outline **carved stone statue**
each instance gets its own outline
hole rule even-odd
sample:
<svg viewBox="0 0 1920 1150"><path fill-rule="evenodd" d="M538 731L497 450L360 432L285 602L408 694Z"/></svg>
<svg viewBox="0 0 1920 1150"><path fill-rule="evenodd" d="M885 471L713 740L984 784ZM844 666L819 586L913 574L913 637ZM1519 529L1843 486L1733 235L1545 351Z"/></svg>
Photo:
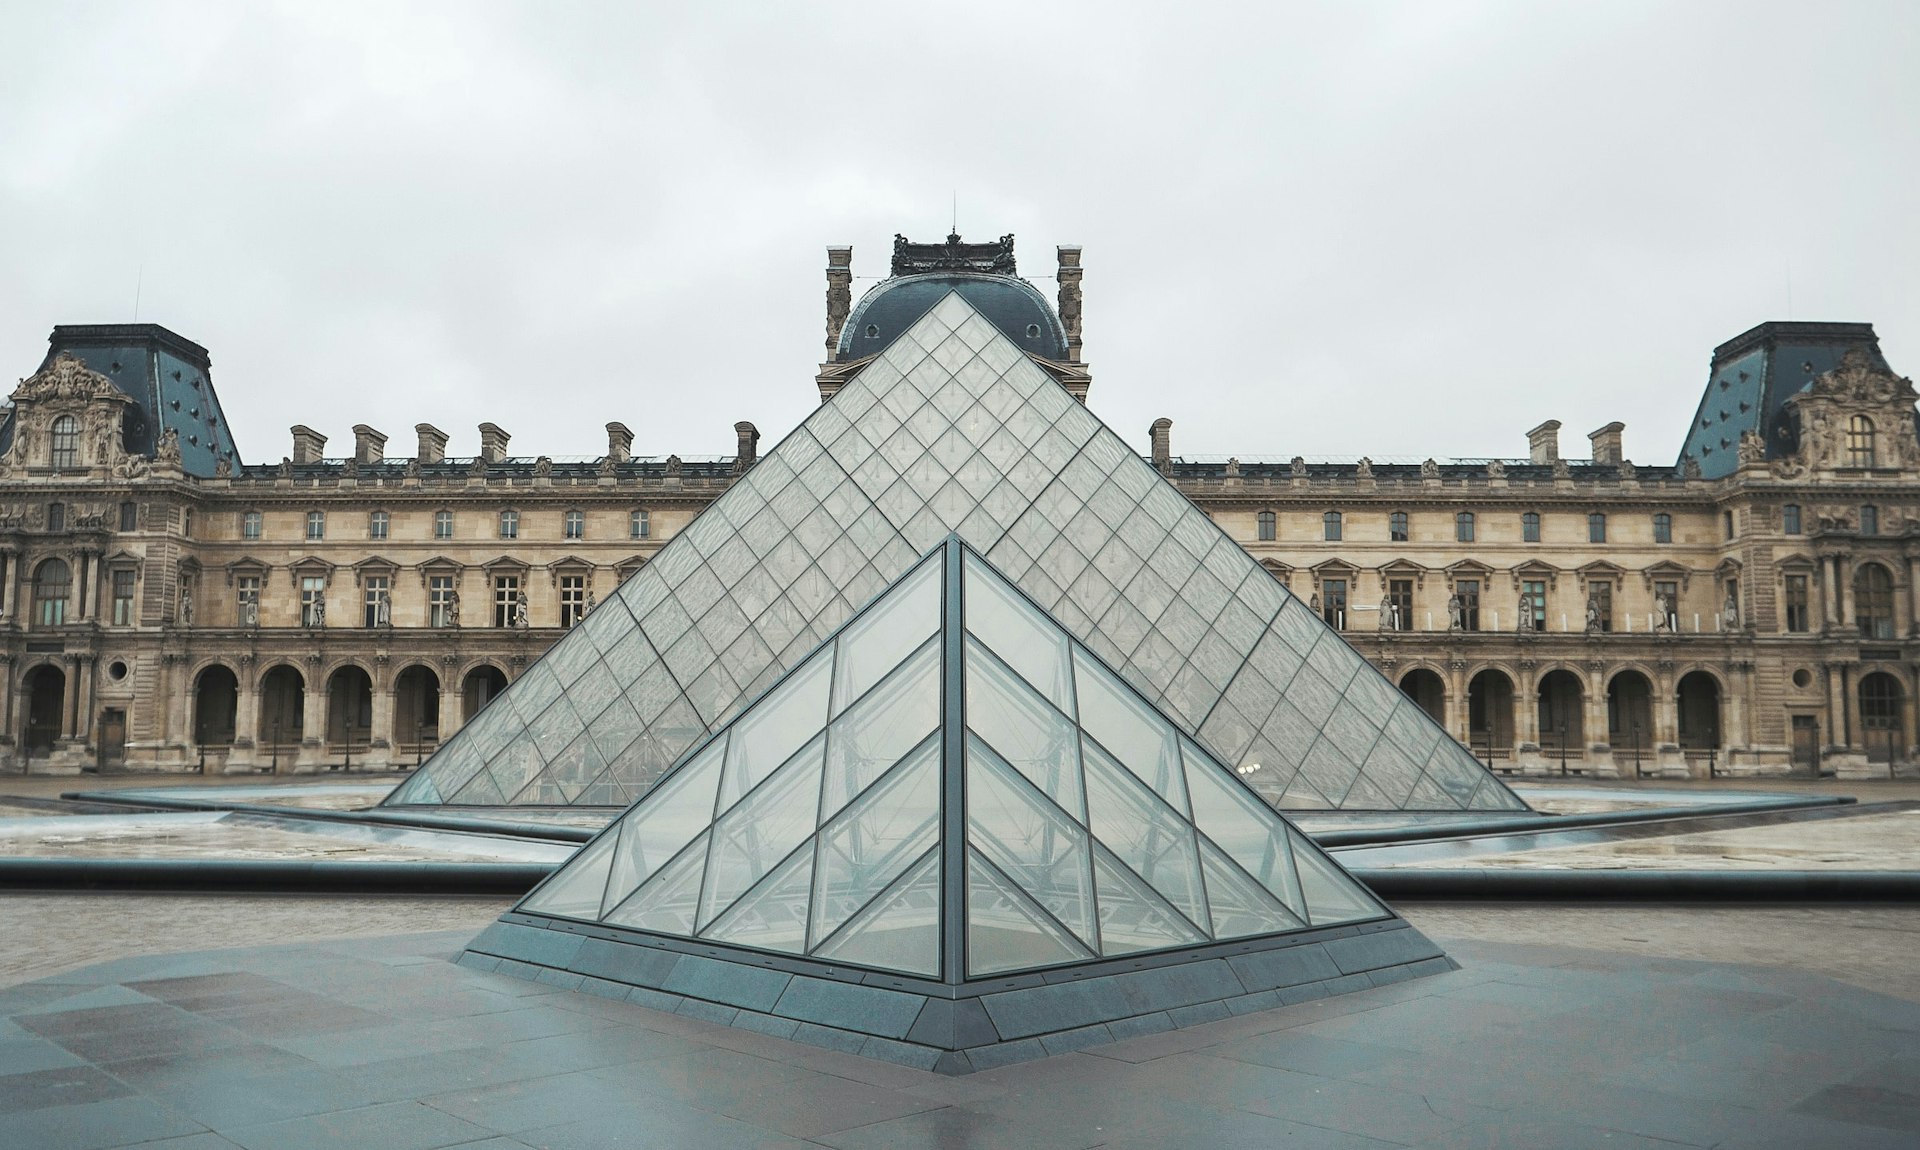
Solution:
<svg viewBox="0 0 1920 1150"><path fill-rule="evenodd" d="M1227 463L1225 469L1225 476L1230 479L1241 477L1241 469L1239 460L1236 458L1230 458Z"/></svg>
<svg viewBox="0 0 1920 1150"><path fill-rule="evenodd" d="M1555 459L1552 464L1552 474L1555 479L1567 479L1571 477L1569 465L1565 459Z"/></svg>
<svg viewBox="0 0 1920 1150"><path fill-rule="evenodd" d="M192 627L194 622L194 603L191 582L183 581L180 589L179 612L179 624L184 627Z"/></svg>
<svg viewBox="0 0 1920 1150"><path fill-rule="evenodd" d="M1736 630L1740 627L1739 616L1739 610L1737 600L1733 595L1729 595L1725 601L1722 614L1724 627L1728 630Z"/></svg>
<svg viewBox="0 0 1920 1150"><path fill-rule="evenodd" d="M1316 615L1320 613L1321 609L1320 599L1317 592L1310 595L1308 606Z"/></svg>
<svg viewBox="0 0 1920 1150"><path fill-rule="evenodd" d="M1689 480L1696 480L1701 478L1701 467L1698 459L1692 456L1687 456L1682 466L1683 478Z"/></svg>
<svg viewBox="0 0 1920 1150"><path fill-rule="evenodd" d="M325 627L325 599L316 597L312 602L310 616L309 627L313 629L321 629Z"/></svg>
<svg viewBox="0 0 1920 1150"><path fill-rule="evenodd" d="M676 454L668 457L665 463L665 477L676 479L681 475L683 463L680 457Z"/></svg>
<svg viewBox="0 0 1920 1150"><path fill-rule="evenodd" d="M1358 462L1356 470L1356 478L1363 479L1369 479L1373 477L1372 463L1370 458L1363 456Z"/></svg>
<svg viewBox="0 0 1920 1150"><path fill-rule="evenodd" d="M155 457L156 461L163 464L179 465L181 461L181 453L177 429L167 428L162 435L156 448Z"/></svg>
<svg viewBox="0 0 1920 1150"><path fill-rule="evenodd" d="M1294 478L1304 478L1307 474L1307 465L1303 457L1297 455L1291 459L1289 466L1290 476Z"/></svg>
<svg viewBox="0 0 1920 1150"><path fill-rule="evenodd" d="M1450 630L1461 630L1464 625L1464 599L1455 591L1450 594L1446 604Z"/></svg>
<svg viewBox="0 0 1920 1150"><path fill-rule="evenodd" d="M259 624L259 606L258 601L250 598L244 602L242 612L242 625L249 628L257 628Z"/></svg>
<svg viewBox="0 0 1920 1150"><path fill-rule="evenodd" d="M1505 464L1500 459L1490 459L1487 465L1487 476L1494 479L1504 478L1506 474Z"/></svg>
<svg viewBox="0 0 1920 1150"><path fill-rule="evenodd" d="M1586 604L1585 617L1585 628L1587 633L1592 634L1600 632L1601 628L1601 619L1598 596L1589 596Z"/></svg>
<svg viewBox="0 0 1920 1150"><path fill-rule="evenodd" d="M1532 598L1523 595L1519 601L1517 611L1517 621L1516 630L1522 633L1530 633L1534 631L1536 622Z"/></svg>
<svg viewBox="0 0 1920 1150"><path fill-rule="evenodd" d="M529 624L529 601L526 591L522 590L517 593L515 603L513 625L518 628L526 628Z"/></svg>
<svg viewBox="0 0 1920 1150"><path fill-rule="evenodd" d="M233 473L233 468L231 463L227 458L223 457L216 462L214 475L218 478L230 478Z"/></svg>
<svg viewBox="0 0 1920 1150"><path fill-rule="evenodd" d="M1630 460L1622 459L1618 465L1619 475L1623 481L1637 479L1637 468Z"/></svg>
<svg viewBox="0 0 1920 1150"><path fill-rule="evenodd" d="M1746 431L1740 437L1737 448L1737 457L1742 466L1763 462L1765 450L1765 440L1755 431Z"/></svg>
<svg viewBox="0 0 1920 1150"><path fill-rule="evenodd" d="M469 475L475 477L483 477L487 474L488 462L484 455L474 456L469 466Z"/></svg>
<svg viewBox="0 0 1920 1150"><path fill-rule="evenodd" d="M1656 622L1656 631L1670 631L1674 629L1675 619L1673 601L1663 593L1656 596L1655 600L1657 617Z"/></svg>
<svg viewBox="0 0 1920 1150"><path fill-rule="evenodd" d="M1434 458L1427 458L1421 465L1421 476L1426 479L1440 478L1440 466Z"/></svg>
<svg viewBox="0 0 1920 1150"><path fill-rule="evenodd" d="M1392 600L1390 596L1383 596L1380 605L1380 614L1379 629L1383 631L1396 631L1401 630L1397 605Z"/></svg>
<svg viewBox="0 0 1920 1150"><path fill-rule="evenodd" d="M374 617L375 625L379 627L391 627L391 609L390 592L383 587L376 592Z"/></svg>
<svg viewBox="0 0 1920 1150"><path fill-rule="evenodd" d="M581 616L583 618L594 610L597 604L597 600L595 595L590 589L586 595Z"/></svg>
<svg viewBox="0 0 1920 1150"><path fill-rule="evenodd" d="M553 470L553 463L550 457L542 455L535 460L532 473L536 477L551 477Z"/></svg>
<svg viewBox="0 0 1920 1150"><path fill-rule="evenodd" d="M444 616L446 628L457 629L460 625L460 597L456 589L449 589L444 603Z"/></svg>
<svg viewBox="0 0 1920 1150"><path fill-rule="evenodd" d="M613 456L609 455L601 458L599 462L597 472L600 477L609 478L615 477L617 473L617 464Z"/></svg>
<svg viewBox="0 0 1920 1150"><path fill-rule="evenodd" d="M282 462L278 466L278 477L285 479L291 479L293 472L293 465L290 457L283 457Z"/></svg>

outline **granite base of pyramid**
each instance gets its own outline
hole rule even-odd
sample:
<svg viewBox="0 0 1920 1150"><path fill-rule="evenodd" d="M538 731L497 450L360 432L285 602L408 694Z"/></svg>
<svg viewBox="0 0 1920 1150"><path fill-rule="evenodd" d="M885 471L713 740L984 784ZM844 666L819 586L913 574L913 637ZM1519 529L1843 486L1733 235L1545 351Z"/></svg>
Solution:
<svg viewBox="0 0 1920 1150"><path fill-rule="evenodd" d="M663 938L510 912L470 943L459 964L941 1074L964 1074L1457 969L1438 947L1403 920L1394 919L1103 961L958 986Z"/></svg>

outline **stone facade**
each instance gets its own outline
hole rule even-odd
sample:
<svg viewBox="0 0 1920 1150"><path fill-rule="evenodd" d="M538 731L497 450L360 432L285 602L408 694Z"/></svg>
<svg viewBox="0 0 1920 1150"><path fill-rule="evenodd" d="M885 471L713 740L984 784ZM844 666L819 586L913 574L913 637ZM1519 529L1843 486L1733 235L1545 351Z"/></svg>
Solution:
<svg viewBox="0 0 1920 1150"><path fill-rule="evenodd" d="M1413 463L1192 460L1174 454L1172 421L1158 420L1141 445L1154 466L1496 770L1693 776L1811 771L1878 775L1915 761L1914 699L1920 692L1920 457L1913 388L1873 351L1849 353L1784 402L1791 442L1743 438L1731 473L1704 479L1692 457L1674 466L1636 466L1625 457L1620 423L1593 432L1590 459L1561 458L1555 421L1532 429L1526 458ZM447 433L422 423L412 457L388 457L384 433L357 425L352 455L327 457L322 434L299 425L281 463L186 462L165 413L145 412L154 446L132 451L138 394L62 349L62 327L48 360L16 389L0 437L0 657L10 684L0 708L0 767L250 770L407 767L426 755L753 463L760 433L739 423L733 457L633 457L631 431L609 423L607 454L585 463L509 456L507 431L483 423L479 457L446 458ZM1092 377L1080 360L1081 249L1060 249L1060 305L1072 353L1041 365L1083 399ZM848 316L851 249L828 249L828 359L814 381L824 397L863 364L830 353ZM138 330L192 348L160 328Z"/></svg>

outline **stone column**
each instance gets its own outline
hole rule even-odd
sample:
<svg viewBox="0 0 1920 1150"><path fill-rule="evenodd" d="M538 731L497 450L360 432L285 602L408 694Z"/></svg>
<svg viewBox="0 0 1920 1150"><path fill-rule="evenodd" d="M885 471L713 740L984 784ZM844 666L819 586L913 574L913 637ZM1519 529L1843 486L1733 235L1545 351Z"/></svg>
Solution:
<svg viewBox="0 0 1920 1150"><path fill-rule="evenodd" d="M1521 664L1515 686L1514 712L1516 744L1525 743L1537 746L1540 740L1538 725L1537 681L1538 677L1537 668L1530 659Z"/></svg>
<svg viewBox="0 0 1920 1150"><path fill-rule="evenodd" d="M1908 623L1905 633L1909 635L1920 635L1920 557L1910 555L1906 557L1907 581L1909 586Z"/></svg>
<svg viewBox="0 0 1920 1150"><path fill-rule="evenodd" d="M1835 749L1845 747L1850 739L1846 723L1845 687L1842 678L1842 664L1830 663L1824 666L1827 690L1826 747Z"/></svg>
<svg viewBox="0 0 1920 1150"><path fill-rule="evenodd" d="M1470 743L1468 689L1468 680L1464 663L1456 660L1449 662L1446 680L1447 687L1444 711L1447 731L1463 743Z"/></svg>
<svg viewBox="0 0 1920 1150"><path fill-rule="evenodd" d="M303 735L297 761L307 766L325 762L328 712L328 686L317 663L310 661L302 703Z"/></svg>
<svg viewBox="0 0 1920 1150"><path fill-rule="evenodd" d="M1608 724L1607 697L1603 671L1599 663L1590 663L1586 670L1584 733L1587 749L1602 746L1611 747L1611 734Z"/></svg>
<svg viewBox="0 0 1920 1150"><path fill-rule="evenodd" d="M11 580L17 564L17 553L8 549L0 551L0 620L6 620L13 614L16 597L11 592Z"/></svg>
<svg viewBox="0 0 1920 1150"><path fill-rule="evenodd" d="M249 751L255 746L259 717L259 695L255 663L250 659L241 659L237 672L238 687L236 695L234 749L237 753ZM232 758L242 757L237 754Z"/></svg>
<svg viewBox="0 0 1920 1150"><path fill-rule="evenodd" d="M1850 564L1845 556L1836 556L1834 561L1835 565L1835 598L1838 616L1836 621L1839 628L1843 632L1855 629L1855 622L1853 617Z"/></svg>
<svg viewBox="0 0 1920 1150"><path fill-rule="evenodd" d="M376 749L388 751L387 760L392 758L392 749L401 741L392 728L393 723L395 692L390 681L384 684L375 683L371 695L372 712L370 718L368 757L370 762L377 758L373 753Z"/></svg>

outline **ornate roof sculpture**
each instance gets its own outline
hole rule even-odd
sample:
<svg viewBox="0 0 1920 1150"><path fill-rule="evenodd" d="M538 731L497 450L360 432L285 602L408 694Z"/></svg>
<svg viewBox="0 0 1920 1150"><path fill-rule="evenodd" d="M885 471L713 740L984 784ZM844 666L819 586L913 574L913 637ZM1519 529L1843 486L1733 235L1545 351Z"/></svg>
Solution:
<svg viewBox="0 0 1920 1150"><path fill-rule="evenodd" d="M1117 671L1199 745L1283 809L1525 810L1524 804L1435 723L957 293L950 293L749 471L389 797L388 804L624 805L645 792L686 749L721 728L950 532L988 558L1093 654Z"/></svg>
<svg viewBox="0 0 1920 1150"><path fill-rule="evenodd" d="M1017 276L1013 234L1008 234L993 242L967 244L957 232L949 235L943 243L919 244L911 242L903 235L895 234L890 274L897 277L939 271L963 271L1008 276Z"/></svg>
<svg viewBox="0 0 1920 1150"><path fill-rule="evenodd" d="M1383 969L1443 959L1331 859L953 535L699 748L472 946L475 954L566 969L542 934L590 923L602 944L587 962L605 978L622 946L635 952L612 980L670 994L678 961L714 973L692 996L726 1006L730 981L759 1004L758 1016L832 1031L802 1037L951 1073L1050 1052L1035 1034L1088 1030L1078 1041L1104 1041L1111 1025L1161 1013L1166 1004L1119 992L1146 959L1169 966L1211 966L1227 952L1242 956L1244 969L1201 993L1223 1002L1331 976L1303 958L1332 929L1368 924L1372 933L1345 938L1348 964ZM861 1008L821 1009L812 985L881 999L898 1017L888 1025ZM777 997L759 985L775 955L789 978ZM1067 970L1077 978L1049 989L1044 974ZM1030 981L1022 1009L1008 979ZM1060 999L1035 1023L1034 999ZM957 1036L951 1018L964 1009L971 1024Z"/></svg>

